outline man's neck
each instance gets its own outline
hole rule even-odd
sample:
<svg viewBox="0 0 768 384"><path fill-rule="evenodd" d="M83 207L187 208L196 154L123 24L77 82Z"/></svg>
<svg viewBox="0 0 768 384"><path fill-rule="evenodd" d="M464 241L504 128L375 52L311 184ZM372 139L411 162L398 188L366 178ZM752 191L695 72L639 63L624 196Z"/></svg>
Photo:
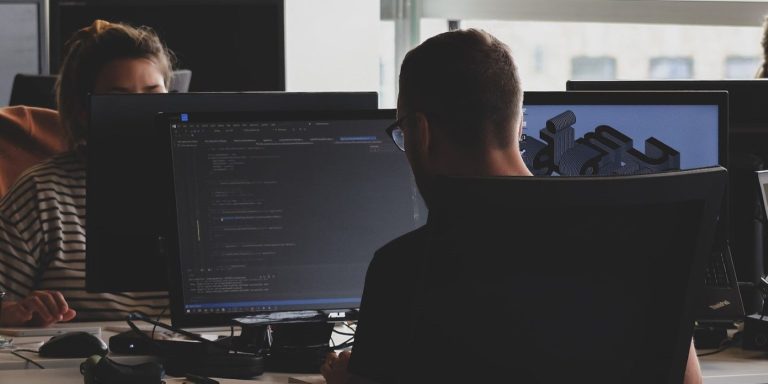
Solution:
<svg viewBox="0 0 768 384"><path fill-rule="evenodd" d="M436 173L454 176L478 177L483 176L533 176L523 162L522 158L517 150L513 149L504 149L502 150L489 150L481 153L445 155L441 158L445 159L440 165L441 170Z"/></svg>

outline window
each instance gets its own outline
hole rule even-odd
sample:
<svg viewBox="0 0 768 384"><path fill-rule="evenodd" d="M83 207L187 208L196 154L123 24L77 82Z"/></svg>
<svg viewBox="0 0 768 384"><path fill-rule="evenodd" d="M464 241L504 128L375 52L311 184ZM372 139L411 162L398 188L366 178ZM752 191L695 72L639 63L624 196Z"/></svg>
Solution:
<svg viewBox="0 0 768 384"><path fill-rule="evenodd" d="M724 77L727 79L747 79L754 78L759 68L762 64L762 60L756 56L752 57L738 56L727 56L725 63Z"/></svg>
<svg viewBox="0 0 768 384"><path fill-rule="evenodd" d="M571 59L571 79L576 80L611 80L616 78L616 62L615 58L609 57L596 57L578 56Z"/></svg>
<svg viewBox="0 0 768 384"><path fill-rule="evenodd" d="M712 79L753 77L757 67L749 58L761 57L762 14L768 13L767 2L714 0L703 2L668 0L652 0L636 1L614 0L520 1L476 0L463 2L438 0L410 0L421 4L421 10L411 17L419 19L407 25L419 25L418 36L411 41L419 42L448 30L448 20L460 20L461 28L478 28L488 31L510 47L519 69L524 89L532 91L564 91L566 81L573 79L615 79L638 80L654 78L673 78ZM382 0L382 18L393 17L394 13L384 12L392 0ZM388 86L394 89L395 84L382 84L382 89ZM392 62L396 72L400 62Z"/></svg>
<svg viewBox="0 0 768 384"><path fill-rule="evenodd" d="M693 78L693 59L684 57L658 57L650 59L650 69L649 78L654 79L689 79Z"/></svg>

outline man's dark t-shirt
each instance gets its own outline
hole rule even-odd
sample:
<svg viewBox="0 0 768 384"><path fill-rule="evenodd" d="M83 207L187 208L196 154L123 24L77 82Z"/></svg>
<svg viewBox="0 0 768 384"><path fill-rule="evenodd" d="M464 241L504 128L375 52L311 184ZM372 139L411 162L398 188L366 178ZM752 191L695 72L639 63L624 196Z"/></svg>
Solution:
<svg viewBox="0 0 768 384"><path fill-rule="evenodd" d="M424 226L392 241L377 251L368 268L366 276L360 311L360 316L355 337L355 344L349 366L349 371L357 375L379 382L392 382L397 380L398 372L402 373L402 364L396 363L402 359L404 346L408 339L408 324L421 268L426 253L427 227Z"/></svg>

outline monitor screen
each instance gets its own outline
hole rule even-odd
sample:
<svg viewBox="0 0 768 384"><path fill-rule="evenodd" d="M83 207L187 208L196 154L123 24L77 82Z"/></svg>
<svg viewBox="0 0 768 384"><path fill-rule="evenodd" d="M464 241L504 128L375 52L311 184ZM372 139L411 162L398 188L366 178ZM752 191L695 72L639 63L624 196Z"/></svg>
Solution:
<svg viewBox="0 0 768 384"><path fill-rule="evenodd" d="M650 80L628 81L567 81L567 91L727 91L729 95L729 120L731 132L747 132L757 130L768 131L768 120L765 115L765 95L768 95L768 79L753 79L749 80Z"/></svg>
<svg viewBox="0 0 768 384"><path fill-rule="evenodd" d="M47 30L44 1L38 0L20 0L8 1L0 0L0 53L0 102L0 106L8 105L14 78L17 74L34 74L47 73L47 36L43 33Z"/></svg>
<svg viewBox="0 0 768 384"><path fill-rule="evenodd" d="M174 254L175 213L172 203L170 156L166 140L167 130L158 130L155 126L155 118L158 112L203 111L229 111L342 110L376 108L379 102L376 92L264 93L107 94L91 96L88 148L87 198L88 226L86 270L86 289L93 292L155 291L168 289L166 258Z"/></svg>
<svg viewBox="0 0 768 384"><path fill-rule="evenodd" d="M768 94L768 79L753 79L749 80L666 80L630 81L568 81L567 90L582 91L689 91L698 90L727 91L729 100L728 112L729 118L729 139L728 150L731 163L743 168L747 167L760 168L749 165L756 160L760 161L763 167L768 167L768 118L765 112L765 99ZM731 186L737 184L737 189L747 189L751 191L753 186L750 181L743 180L736 183L731 172ZM744 195L739 191L737 195ZM747 199L740 197L742 201Z"/></svg>
<svg viewBox="0 0 768 384"><path fill-rule="evenodd" d="M426 216L405 155L393 144L384 129L396 119L393 109L338 113L318 112L283 114L183 113L169 116L179 241L178 287L172 287L174 325L179 321L178 313L200 320L243 314L300 310L347 309L359 307L366 271L375 251L388 242L422 225Z"/></svg>
<svg viewBox="0 0 768 384"><path fill-rule="evenodd" d="M624 175L650 173L708 167L725 163L723 146L726 93L714 94L694 93L671 95L628 93L617 95L581 92L527 92L524 101L524 137L520 145L527 167L536 175Z"/></svg>

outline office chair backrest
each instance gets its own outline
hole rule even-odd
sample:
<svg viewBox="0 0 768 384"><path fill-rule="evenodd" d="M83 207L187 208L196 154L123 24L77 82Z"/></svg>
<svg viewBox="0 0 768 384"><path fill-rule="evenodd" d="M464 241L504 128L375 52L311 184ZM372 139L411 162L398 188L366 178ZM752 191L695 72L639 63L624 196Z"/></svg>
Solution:
<svg viewBox="0 0 768 384"><path fill-rule="evenodd" d="M17 74L14 78L9 104L9 106L13 106L22 105L52 109L56 109L55 90L55 84L58 76L52 75Z"/></svg>
<svg viewBox="0 0 768 384"><path fill-rule="evenodd" d="M21 105L53 109L57 109L55 93L56 75L17 74L14 78L9 106ZM170 92L184 93L188 91L192 75L191 70L174 70L172 80L168 90Z"/></svg>
<svg viewBox="0 0 768 384"><path fill-rule="evenodd" d="M437 181L430 200L428 255L422 269L422 286L415 294L412 335L405 349L413 352L408 380L433 380L437 371L451 374L438 379L480 381L501 378L511 382L681 383L692 333L695 292L702 284L704 263L708 259L726 178L724 168L662 174L611 178L444 178Z"/></svg>
<svg viewBox="0 0 768 384"><path fill-rule="evenodd" d="M167 92L174 93L184 93L188 92L192 76L192 71L190 70L182 69L173 71L173 76L169 87Z"/></svg>

